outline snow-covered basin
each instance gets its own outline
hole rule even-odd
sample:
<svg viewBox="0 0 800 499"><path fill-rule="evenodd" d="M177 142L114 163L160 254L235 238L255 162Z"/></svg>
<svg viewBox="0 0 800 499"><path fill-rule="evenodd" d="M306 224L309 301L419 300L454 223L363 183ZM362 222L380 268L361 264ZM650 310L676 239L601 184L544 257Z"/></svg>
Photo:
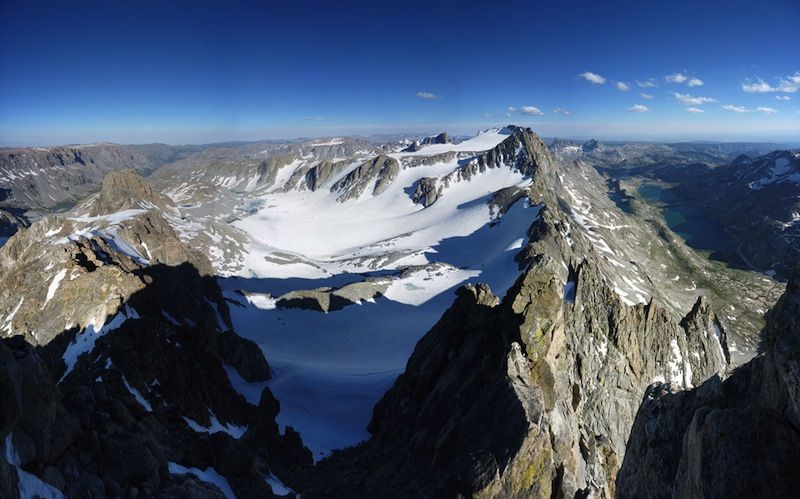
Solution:
<svg viewBox="0 0 800 499"><path fill-rule="evenodd" d="M248 247L244 275L261 276L310 277L318 274L318 268L300 269L293 265L278 265L265 262L264 257L277 252L301 256L333 274L346 270L364 270L350 267L343 261L361 257L376 257L395 251L407 252L429 248L444 238L469 234L489 221L489 212L486 203L487 196L505 187L526 183L520 174L508 168L492 169L467 182L456 182L446 189L443 197L426 209L412 202L410 194L419 178L445 176L457 167L457 161L403 169L385 192L373 197L368 192L359 199L342 202L336 201L336 194L321 190L315 192L303 191L270 194L265 197L265 206L256 214L237 221L235 225L249 234L253 241ZM402 262L406 264L426 263L427 259L417 259Z"/></svg>
<svg viewBox="0 0 800 499"><path fill-rule="evenodd" d="M274 372L269 386L281 404L278 423L298 430L317 460L335 449L350 446L370 437L366 430L374 405L402 371L417 341L432 327L454 300L454 289L468 282L487 282L501 296L521 274L514 257L525 243L527 231L540 209L521 199L497 223L487 204L489 195L502 187L527 184L527 180L506 168L491 170L468 182L453 183L436 203L425 209L411 202L408 191L420 177L446 175L457 165L448 163L403 170L387 191L374 198L368 193L357 200L340 203L328 191L269 194L260 212L236 223L253 238L241 276L220 280L227 296L243 304L230 307L236 331L260 344ZM383 296L329 313L297 309L277 309L263 294L246 300L234 291L239 290L279 295L293 289L311 289L363 280L361 273L389 273L398 267L444 261L449 266L419 271L393 281ZM277 253L295 255L300 263L282 264L263 260ZM406 256L389 261L383 257L397 251Z"/></svg>

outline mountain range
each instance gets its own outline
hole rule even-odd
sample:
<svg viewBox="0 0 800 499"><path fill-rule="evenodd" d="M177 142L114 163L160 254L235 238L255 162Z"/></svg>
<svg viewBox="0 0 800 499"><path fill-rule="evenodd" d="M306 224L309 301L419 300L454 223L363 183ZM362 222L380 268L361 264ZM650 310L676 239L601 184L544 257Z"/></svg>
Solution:
<svg viewBox="0 0 800 499"><path fill-rule="evenodd" d="M0 150L0 411L0 496L5 497L667 497L792 496L800 457L798 407L800 272L796 266L800 225L800 153L768 144L610 144L541 139L531 128L508 125L464 139L450 136L375 138L351 137L174 147L105 144ZM724 244L708 247L709 226Z"/></svg>

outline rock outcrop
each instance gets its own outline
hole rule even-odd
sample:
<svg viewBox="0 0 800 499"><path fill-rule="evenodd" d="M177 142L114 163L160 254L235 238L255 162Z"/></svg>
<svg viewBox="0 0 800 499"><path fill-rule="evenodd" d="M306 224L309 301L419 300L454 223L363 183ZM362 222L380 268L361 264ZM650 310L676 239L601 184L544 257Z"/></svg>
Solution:
<svg viewBox="0 0 800 499"><path fill-rule="evenodd" d="M102 187L99 193L92 196L74 208L73 212L84 216L91 217L134 209L156 209L163 213L168 210L173 213L177 212L171 200L157 192L140 176L133 170L127 169L112 172L106 175L102 182Z"/></svg>
<svg viewBox="0 0 800 499"><path fill-rule="evenodd" d="M92 328L96 331L118 312L123 313L132 296L147 287L148 283L142 270L154 265L177 266L184 263L192 265L200 275L209 276L214 270L203 255L183 244L173 229L158 209L131 208L130 189L121 189L114 179L105 185L114 195L104 191L77 209L96 213L105 207L115 211L93 216L47 216L17 233L0 251L0 310L3 320L0 330L6 335L22 335L33 345L45 345L64 330ZM176 301L164 302L164 309L173 316L180 316L170 309ZM203 307L193 306L191 315L197 317ZM221 294L217 291L214 295L214 302L222 303ZM112 177L135 175L126 173L112 173ZM132 182L134 186L144 185L140 178ZM181 302L188 303L188 297Z"/></svg>
<svg viewBox="0 0 800 499"><path fill-rule="evenodd" d="M351 165L353 161L332 161L326 160L312 166L309 165L300 167L292 174L281 190L288 191L300 188L315 191L327 183L338 174L342 172L346 167Z"/></svg>
<svg viewBox="0 0 800 499"><path fill-rule="evenodd" d="M412 202L420 204L424 207L427 207L431 205L441 196L443 188L439 183L439 178L425 177L418 182L412 195Z"/></svg>
<svg viewBox="0 0 800 499"><path fill-rule="evenodd" d="M444 144L451 143L449 135L445 132L444 132L434 136L426 137L418 141L414 141L407 147L402 150L402 152L415 152L419 151L423 147L427 145L438 144Z"/></svg>
<svg viewBox="0 0 800 499"><path fill-rule="evenodd" d="M0 208L0 237L8 237L14 234L18 228L28 226L29 222L21 212L23 210L13 209L4 209Z"/></svg>
<svg viewBox="0 0 800 499"><path fill-rule="evenodd" d="M338 311L348 306L361 303L366 300L373 300L382 296L386 291L389 285L389 279L367 277L367 279L361 282L350 283L335 289L326 287L309 290L296 290L281 295L276 301L276 306L280 308L297 308L325 312Z"/></svg>
<svg viewBox="0 0 800 499"><path fill-rule="evenodd" d="M399 173L400 169L399 161L386 155L380 155L363 163L340 180L333 184L331 192L338 193L337 200L341 202L358 198L371 186L370 193L377 196L384 191Z"/></svg>
<svg viewBox="0 0 800 499"><path fill-rule="evenodd" d="M632 429L625 458L617 480L618 498L648 497L661 498L764 497L794 497L800 487L800 419L800 321L800 267L790 281L784 295L770 313L762 337L761 354L726 378L713 377L694 390L674 392L662 384L654 384L648 388Z"/></svg>
<svg viewBox="0 0 800 499"><path fill-rule="evenodd" d="M267 479L311 465L311 456L291 427L281 433L275 420L280 406L264 383L270 378L270 368L259 347L231 331L229 310L205 257L182 244L158 207L164 201L130 172L112 174L104 184L104 191L79 208L91 208L92 216L47 217L20 231L0 251L0 336L0 446L0 495L11 498L30 497L35 489L56 497L222 497L227 487L239 497L274 497ZM197 478L206 472L221 478L216 486ZM149 208L132 208L142 200Z"/></svg>

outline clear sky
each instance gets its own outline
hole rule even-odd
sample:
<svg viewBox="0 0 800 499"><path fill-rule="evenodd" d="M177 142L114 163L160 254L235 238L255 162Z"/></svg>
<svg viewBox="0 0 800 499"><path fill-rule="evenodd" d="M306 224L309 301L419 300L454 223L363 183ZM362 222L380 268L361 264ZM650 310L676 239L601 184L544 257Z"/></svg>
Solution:
<svg viewBox="0 0 800 499"><path fill-rule="evenodd" d="M42 145L99 141L189 143L347 134L448 131L462 134L503 123L528 124L542 135L581 138L653 140L695 139L800 141L800 0L720 1L474 1L470 2L200 1L116 2L0 0L0 145Z"/></svg>

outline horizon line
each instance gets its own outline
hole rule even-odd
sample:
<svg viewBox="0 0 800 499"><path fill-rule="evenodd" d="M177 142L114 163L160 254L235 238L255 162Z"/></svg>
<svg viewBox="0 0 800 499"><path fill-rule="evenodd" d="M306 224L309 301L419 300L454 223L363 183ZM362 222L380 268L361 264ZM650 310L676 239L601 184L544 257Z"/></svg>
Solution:
<svg viewBox="0 0 800 499"><path fill-rule="evenodd" d="M270 130L258 138L247 138L248 132L242 130L241 137L230 136L226 138L221 137L223 131L214 131L219 133L218 138L191 140L120 140L106 139L83 141L41 141L7 140L0 136L0 149L14 149L86 146L106 144L124 146L165 145L170 147L191 146L219 146L239 144L245 145L266 142L300 142L307 140L341 137L350 138L365 138L387 136L393 136L405 138L431 136L444 132L456 137L471 137L490 129L514 126L532 129L537 135L544 139L559 139L577 142L596 140L603 142L642 143L678 143L682 142L729 143L770 143L795 147L800 146L800 136L793 138L780 138L778 134L758 134L759 138L747 138L748 134L740 132L730 133L716 132L669 134L665 133L643 134L599 134L542 133L538 132L536 125L547 127L551 123L531 122L509 123L503 124L499 122L491 123L464 122L466 123L438 123L411 125L401 124L348 125L336 127L345 130L361 130L371 128L379 129L374 132L321 133L322 129L331 132L331 128L315 127L307 130L312 133L281 137L281 130L289 131L295 129L291 127ZM470 133L463 131L466 127L478 131ZM448 127L463 130L450 132ZM311 132L314 128L321 129L320 133ZM269 132L276 133L274 137L269 136ZM420 128L413 131L411 127Z"/></svg>

